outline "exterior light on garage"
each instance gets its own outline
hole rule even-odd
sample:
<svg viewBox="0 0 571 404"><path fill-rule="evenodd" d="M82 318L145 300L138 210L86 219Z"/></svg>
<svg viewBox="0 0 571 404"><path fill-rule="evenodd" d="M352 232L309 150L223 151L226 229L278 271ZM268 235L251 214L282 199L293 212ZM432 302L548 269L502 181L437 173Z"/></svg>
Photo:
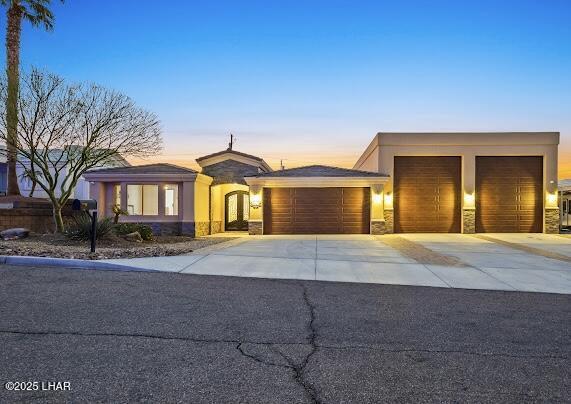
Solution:
<svg viewBox="0 0 571 404"><path fill-rule="evenodd" d="M393 198L392 194L390 193L386 193L384 198L385 202L385 206L386 204L388 208L389 207L392 206Z"/></svg>
<svg viewBox="0 0 571 404"><path fill-rule="evenodd" d="M547 195L547 204L550 206L558 206L558 197L557 192L553 193L548 192Z"/></svg>
<svg viewBox="0 0 571 404"><path fill-rule="evenodd" d="M379 193L374 193L372 197L374 205L375 204L380 204L382 201L382 195Z"/></svg>
<svg viewBox="0 0 571 404"><path fill-rule="evenodd" d="M261 195L258 193L254 194L251 194L250 199L250 205L253 209L257 209L261 207L262 201Z"/></svg>
<svg viewBox="0 0 571 404"><path fill-rule="evenodd" d="M475 202L475 197L474 193L465 193L464 196L464 200L465 206L472 207L474 206Z"/></svg>

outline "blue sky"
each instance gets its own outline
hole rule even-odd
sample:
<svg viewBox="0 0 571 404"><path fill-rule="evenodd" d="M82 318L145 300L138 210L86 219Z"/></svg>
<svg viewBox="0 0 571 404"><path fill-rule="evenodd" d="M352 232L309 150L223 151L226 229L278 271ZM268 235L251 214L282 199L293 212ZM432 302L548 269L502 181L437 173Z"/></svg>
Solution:
<svg viewBox="0 0 571 404"><path fill-rule="evenodd" d="M351 166L377 131L456 131L551 130L562 131L561 176L571 176L571 0L382 1L249 1L217 2L125 0L69 0L64 4L55 3L56 26L50 34L25 25L22 41L22 66L36 66L76 81L91 81L122 91L159 115L164 128L165 152L155 160L194 166L194 158L225 148L230 130L238 137L236 149L263 157L276 168L281 157L287 166L321 163Z"/></svg>

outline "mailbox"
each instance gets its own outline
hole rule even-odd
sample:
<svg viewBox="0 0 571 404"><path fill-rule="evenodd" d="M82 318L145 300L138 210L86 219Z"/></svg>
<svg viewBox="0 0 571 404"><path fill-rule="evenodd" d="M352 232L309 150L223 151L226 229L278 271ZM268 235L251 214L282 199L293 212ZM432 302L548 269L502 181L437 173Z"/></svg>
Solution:
<svg viewBox="0 0 571 404"><path fill-rule="evenodd" d="M82 211L87 212L91 219L91 230L90 234L91 242L91 252L94 253L96 248L97 217L97 201L92 199L84 200L74 199L72 203L72 211Z"/></svg>
<svg viewBox="0 0 571 404"><path fill-rule="evenodd" d="M97 210L97 201L93 199L79 200L81 199L74 199L72 203L72 210L77 211L92 211Z"/></svg>

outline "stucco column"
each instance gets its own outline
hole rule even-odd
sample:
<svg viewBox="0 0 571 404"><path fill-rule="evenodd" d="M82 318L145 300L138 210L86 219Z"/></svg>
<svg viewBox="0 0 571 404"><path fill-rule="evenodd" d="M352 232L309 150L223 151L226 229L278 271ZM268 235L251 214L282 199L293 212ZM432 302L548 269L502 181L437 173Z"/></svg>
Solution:
<svg viewBox="0 0 571 404"><path fill-rule="evenodd" d="M263 234L263 188L260 186L250 186L250 205L248 226L249 234L252 235L259 235Z"/></svg>
<svg viewBox="0 0 571 404"><path fill-rule="evenodd" d="M195 236L195 198L194 182L186 181L182 183L182 192L183 196L182 198L183 204L178 208L182 210L182 218L181 233L190 235Z"/></svg>
<svg viewBox="0 0 571 404"><path fill-rule="evenodd" d="M370 228L370 234L384 234L387 232L386 229L384 213L384 199L383 184L375 184L370 187L370 221L371 219Z"/></svg>
<svg viewBox="0 0 571 404"><path fill-rule="evenodd" d="M475 233L475 197L476 199L475 190L475 183L476 179L475 170L475 154L466 154L462 156L462 193L461 197L462 213L462 233L469 234Z"/></svg>
<svg viewBox="0 0 571 404"><path fill-rule="evenodd" d="M105 194L106 190L105 183L101 182L95 182L89 184L90 190L90 195L91 199L95 199L97 201L97 205L99 213L102 216L106 215L108 210L106 206L106 201Z"/></svg>
<svg viewBox="0 0 571 404"><path fill-rule="evenodd" d="M543 228L545 233L559 234L560 228L560 214L558 198L558 176L557 172L558 158L557 151L552 150L544 156L544 165L545 199L544 224Z"/></svg>
<svg viewBox="0 0 571 404"><path fill-rule="evenodd" d="M120 186L120 196L121 194L120 202L120 206L122 210L127 211L127 184L124 182L123 182L119 184Z"/></svg>
<svg viewBox="0 0 571 404"><path fill-rule="evenodd" d="M164 183L159 183L158 186L158 214L161 218L165 216L165 194Z"/></svg>

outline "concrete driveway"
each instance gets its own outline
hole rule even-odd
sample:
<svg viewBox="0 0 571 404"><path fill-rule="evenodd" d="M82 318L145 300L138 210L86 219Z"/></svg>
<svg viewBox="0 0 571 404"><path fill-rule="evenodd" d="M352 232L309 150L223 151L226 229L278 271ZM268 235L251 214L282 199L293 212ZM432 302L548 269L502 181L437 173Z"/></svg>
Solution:
<svg viewBox="0 0 571 404"><path fill-rule="evenodd" d="M433 287L541 292L571 294L571 239L555 235L536 234L532 235L493 234L479 235L439 234L408 234L379 236L361 235L258 236L247 236L198 251L190 255L165 257L112 260L108 261L162 271L193 274L307 280L429 286Z"/></svg>

